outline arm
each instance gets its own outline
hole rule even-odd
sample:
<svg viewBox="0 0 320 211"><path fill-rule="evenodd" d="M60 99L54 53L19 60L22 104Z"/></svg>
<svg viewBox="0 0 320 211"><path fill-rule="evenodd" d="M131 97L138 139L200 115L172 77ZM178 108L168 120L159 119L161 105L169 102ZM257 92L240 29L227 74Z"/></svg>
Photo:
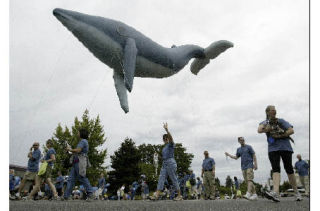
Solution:
<svg viewBox="0 0 320 211"><path fill-rule="evenodd" d="M237 160L239 157L232 155L227 152L225 152L225 155L228 156L233 159Z"/></svg>
<svg viewBox="0 0 320 211"><path fill-rule="evenodd" d="M29 159L33 159L32 155L32 151L33 147L31 147L29 152L27 156Z"/></svg>
<svg viewBox="0 0 320 211"><path fill-rule="evenodd" d="M173 143L173 139L168 129L168 124L166 123L164 123L164 126L163 126L167 133L169 137L169 142Z"/></svg>
<svg viewBox="0 0 320 211"><path fill-rule="evenodd" d="M73 153L80 153L82 149L83 148L74 148L76 149L67 148L67 150Z"/></svg>
<svg viewBox="0 0 320 211"><path fill-rule="evenodd" d="M202 167L201 177L203 177L204 171L204 169Z"/></svg>
<svg viewBox="0 0 320 211"><path fill-rule="evenodd" d="M49 159L45 161L49 162L57 160L55 159L55 155L53 154L52 154L50 155L50 159Z"/></svg>
<svg viewBox="0 0 320 211"><path fill-rule="evenodd" d="M214 177L215 175L215 165L213 165L212 168L212 173Z"/></svg>
<svg viewBox="0 0 320 211"><path fill-rule="evenodd" d="M259 169L258 168L256 156L254 153L253 155L254 169L255 170Z"/></svg>
<svg viewBox="0 0 320 211"><path fill-rule="evenodd" d="M260 124L258 128L258 133L267 133L271 131L271 126L270 125Z"/></svg>

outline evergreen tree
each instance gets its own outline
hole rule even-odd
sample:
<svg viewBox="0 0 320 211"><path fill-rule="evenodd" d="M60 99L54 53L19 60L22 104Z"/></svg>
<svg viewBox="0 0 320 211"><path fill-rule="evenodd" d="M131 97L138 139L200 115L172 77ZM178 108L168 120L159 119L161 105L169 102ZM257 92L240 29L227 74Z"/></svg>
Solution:
<svg viewBox="0 0 320 211"><path fill-rule="evenodd" d="M53 171L53 177L57 176L57 172L60 170L64 176L70 171L63 164L66 159L70 156L67 152L66 149L68 145L75 149L80 139L78 135L78 130L83 127L89 131L89 135L88 139L89 149L88 155L91 167L87 169L87 176L91 184L95 184L101 173L105 173L106 169L103 165L107 155L107 150L105 149L100 150L106 140L103 128L101 124L99 116L95 117L97 118L90 119L88 110L85 110L81 120L75 117L74 124L70 131L68 127L63 128L59 123L52 138L54 144L54 148L56 152L56 160Z"/></svg>
<svg viewBox="0 0 320 211"><path fill-rule="evenodd" d="M215 180L215 184L218 189L220 186L220 181L218 177L216 177Z"/></svg>
<svg viewBox="0 0 320 211"><path fill-rule="evenodd" d="M228 175L226 179L226 186L227 188L231 188L233 183L231 177Z"/></svg>
<svg viewBox="0 0 320 211"><path fill-rule="evenodd" d="M141 160L140 154L132 139L126 138L117 151L111 157L111 166L114 170L109 173L109 177L111 181L111 186L110 188L111 192L115 193L117 189L121 187L121 185L126 184L126 192L129 185L131 185L134 181L138 181L140 176L140 171L139 166L140 158Z"/></svg>

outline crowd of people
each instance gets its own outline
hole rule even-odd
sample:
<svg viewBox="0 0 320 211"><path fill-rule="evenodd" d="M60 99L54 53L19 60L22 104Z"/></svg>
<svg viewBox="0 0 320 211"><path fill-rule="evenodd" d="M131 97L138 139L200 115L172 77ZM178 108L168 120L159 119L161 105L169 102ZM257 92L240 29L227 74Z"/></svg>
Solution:
<svg viewBox="0 0 320 211"><path fill-rule="evenodd" d="M168 124L165 122L163 126L166 132L163 136L164 147L162 150L162 165L155 193L151 197L145 174L141 176L140 181L134 181L128 188L129 192L125 193L126 185L122 185L117 191L117 195L112 196L108 196L107 191L110 184L106 182L105 175L101 174L97 182L97 187L92 187L86 175L87 168L91 166L88 156L89 147L88 140L88 131L85 129L79 129L79 136L80 140L75 149L68 147L66 150L73 154L70 159L70 164L71 168L68 176L62 176L61 172L58 172L58 176L53 180L52 175L52 171L55 160L56 160L52 140L46 141L47 153L42 157L38 142L34 142L27 155L28 159L28 166L22 180L16 175L13 169L9 169L9 184L10 198L27 200L42 199L42 198L56 200L85 199L89 201L96 199L105 200L134 200L139 189L141 193L141 199L145 200L149 199L153 200L168 199L179 201L186 199L198 199L215 200L217 196L215 180L215 160L209 156L209 151L204 151L204 159L202 165L201 177L196 177L192 170L177 175L177 164L174 158L174 152L175 146L173 138L168 128ZM274 106L268 106L265 111L266 113L266 119L259 124L258 133L265 133L267 137L268 147L268 155L272 169L273 189L265 192L265 197L276 202L280 202L280 194L279 190L280 182L280 162L283 161L284 168L288 176L288 180L294 191L296 201L302 201L301 195L297 188L296 179L294 173L294 168L299 174L301 183L305 189L306 195L309 195L309 164L303 160L300 154L296 155L298 160L293 167L292 162L292 158L293 150L289 142L294 140L290 137L294 132L293 127L290 123L283 119L276 117L276 110ZM241 158L241 169L243 178L247 185L247 192L242 196L239 186L238 178L234 176L233 191L232 198L242 197L248 200L257 200L258 198L255 188L254 181L254 171L258 170L258 164L255 152L252 146L247 144L244 137L238 137L237 141L241 146L237 148L235 156L225 151L226 156L236 160ZM25 183L30 180L33 184L28 191L24 191ZM75 186L76 181L80 182L81 186Z"/></svg>

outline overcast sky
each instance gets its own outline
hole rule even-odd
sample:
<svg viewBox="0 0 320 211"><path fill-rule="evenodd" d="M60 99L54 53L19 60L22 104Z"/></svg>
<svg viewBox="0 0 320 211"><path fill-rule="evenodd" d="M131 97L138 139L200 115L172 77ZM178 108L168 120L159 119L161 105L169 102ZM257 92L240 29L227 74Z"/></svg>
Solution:
<svg viewBox="0 0 320 211"><path fill-rule="evenodd" d="M80 118L87 107L91 117L100 116L108 140L104 146L108 151L109 158L127 136L131 138L138 144L162 144L163 122L168 122L170 130L176 142L181 142L194 157L191 168L199 175L203 158L203 151L207 149L216 162L216 175L224 182L227 175L241 177L240 162L225 158L224 151L234 154L239 146L237 136L244 136L247 143L253 147L257 156L259 169L255 173L255 180L265 184L271 168L267 154L267 143L265 135L257 133L258 124L265 119L265 107L270 104L276 105L279 117L284 118L294 126L295 133L292 137L295 141L293 158L299 152L305 160L309 158L309 66L308 59L309 43L308 1L275 0L211 1L106 1L73 1L10 0L10 7L10 135L10 164L27 165L26 153L34 141L38 141L42 144L51 137L58 123L71 127L76 116ZM204 47L209 46L212 42L223 39L234 43L234 48L229 49L211 62L196 76L190 72L190 63L176 75L165 79L134 78L133 92L128 94L130 112L126 115L122 110L114 87L113 70L99 61L52 15L52 10L57 7L109 18L121 21L133 27L161 45L168 47L172 45L194 44ZM110 159L106 159L106 165L110 165ZM282 179L286 178L283 172Z"/></svg>

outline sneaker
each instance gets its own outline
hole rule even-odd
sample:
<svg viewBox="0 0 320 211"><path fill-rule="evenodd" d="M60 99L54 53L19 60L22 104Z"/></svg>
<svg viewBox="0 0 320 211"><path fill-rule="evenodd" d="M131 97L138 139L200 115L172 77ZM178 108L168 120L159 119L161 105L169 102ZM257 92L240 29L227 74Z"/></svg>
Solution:
<svg viewBox="0 0 320 211"><path fill-rule="evenodd" d="M20 193L18 191L15 195L16 199L21 199Z"/></svg>
<svg viewBox="0 0 320 211"><path fill-rule="evenodd" d="M96 197L92 194L90 195L88 195L86 201L88 202L92 202L95 198Z"/></svg>
<svg viewBox="0 0 320 211"><path fill-rule="evenodd" d="M172 200L177 201L182 201L183 199L181 195L180 195L176 197Z"/></svg>
<svg viewBox="0 0 320 211"><path fill-rule="evenodd" d="M248 200L250 200L251 195L248 191L243 197Z"/></svg>
<svg viewBox="0 0 320 211"><path fill-rule="evenodd" d="M254 201L258 200L258 198L257 194L254 194L248 199Z"/></svg>
<svg viewBox="0 0 320 211"><path fill-rule="evenodd" d="M55 196L51 198L53 199L51 200L56 201L60 201L62 199L58 196Z"/></svg>
<svg viewBox="0 0 320 211"><path fill-rule="evenodd" d="M22 197L22 200L25 201L33 201L33 199L32 199L27 196L26 197Z"/></svg>
<svg viewBox="0 0 320 211"><path fill-rule="evenodd" d="M265 194L266 198L275 202L280 202L280 201L279 197L277 193L272 191L273 192L270 192L266 191Z"/></svg>
<svg viewBox="0 0 320 211"><path fill-rule="evenodd" d="M215 197L211 196L213 197L209 197L209 200L215 200Z"/></svg>
<svg viewBox="0 0 320 211"><path fill-rule="evenodd" d="M295 196L295 201L302 201L302 197L300 193L298 191Z"/></svg>

